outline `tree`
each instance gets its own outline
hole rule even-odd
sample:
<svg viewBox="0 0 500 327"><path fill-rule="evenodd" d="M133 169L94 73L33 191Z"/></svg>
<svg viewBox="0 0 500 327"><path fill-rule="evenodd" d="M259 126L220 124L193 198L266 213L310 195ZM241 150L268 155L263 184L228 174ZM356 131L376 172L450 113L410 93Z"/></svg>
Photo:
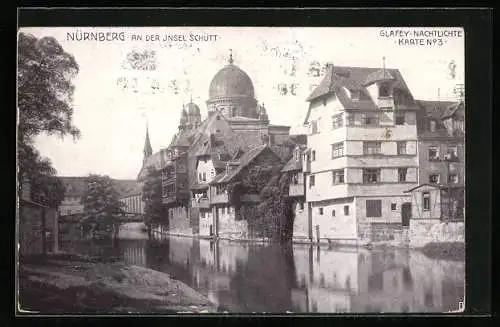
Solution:
<svg viewBox="0 0 500 327"><path fill-rule="evenodd" d="M21 145L18 150L19 158L24 164L19 166L18 177L20 182L27 177L31 185L31 198L35 201L53 208L57 208L64 198L65 188L60 179L55 176L56 172L48 158L43 158L35 148L29 145ZM18 192L22 191L19 187Z"/></svg>
<svg viewBox="0 0 500 327"><path fill-rule="evenodd" d="M275 241L281 242L285 242L291 239L293 231L293 224L294 214L291 201L288 196L288 190L290 182L290 176L287 174L281 174L282 165L255 165L248 170L246 175L239 180L234 181L228 185L228 191L230 195L230 201L234 205L239 217L247 219L249 230L257 235L270 238ZM261 201L257 206L249 205L242 205L239 200L240 195L244 193L255 193L260 195Z"/></svg>
<svg viewBox="0 0 500 327"><path fill-rule="evenodd" d="M82 203L84 207L84 215L82 223L91 226L91 234L93 234L96 229L107 229L111 228L115 236L117 232L117 219L124 214L124 204L119 199L119 194L114 185L112 179L108 176L104 176L91 174L86 179L87 190L85 192L82 198Z"/></svg>
<svg viewBox="0 0 500 327"><path fill-rule="evenodd" d="M64 197L64 186L55 176L56 172L49 159L41 157L39 153L33 146L34 137L44 132L50 134L58 134L62 137L69 134L76 138L80 137L80 132L72 123L73 108L71 104L74 88L72 81L78 72L78 66L73 56L64 51L60 44L52 37L45 37L40 39L28 34L20 33L18 40L18 69L17 73L18 93L18 111L19 115L18 128L18 180L22 181L26 177L30 182L33 197L51 206L58 206Z"/></svg>
<svg viewBox="0 0 500 327"><path fill-rule="evenodd" d="M148 172L143 188L142 195L142 199L144 202L145 207L144 220L145 224L148 225L162 221L166 214L166 211L162 203L162 192L161 171L157 170L152 167L149 167Z"/></svg>
<svg viewBox="0 0 500 327"><path fill-rule="evenodd" d="M73 56L65 51L54 37L44 37L40 39L28 34L20 33L18 41L18 69L17 73L19 123L18 130L20 143L29 143L33 137L43 132L64 136L69 134L76 138L80 136L80 131L72 123L73 109L71 104L74 90L73 79L78 72L79 68Z"/></svg>

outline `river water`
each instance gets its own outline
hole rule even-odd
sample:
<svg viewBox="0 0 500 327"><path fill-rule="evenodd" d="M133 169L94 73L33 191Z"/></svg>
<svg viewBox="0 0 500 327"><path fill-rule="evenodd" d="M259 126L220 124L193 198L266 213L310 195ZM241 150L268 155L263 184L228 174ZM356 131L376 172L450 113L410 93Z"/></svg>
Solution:
<svg viewBox="0 0 500 327"><path fill-rule="evenodd" d="M431 259L419 251L392 249L375 249L339 248L331 249L307 245L294 245L287 248L276 245L262 245L224 241L212 241L181 237L164 237L160 240L148 239L146 235L139 237L109 241L97 241L74 242L62 244L62 249L86 254L118 257L127 264L143 266L166 273L184 282L207 296L224 310L234 313L283 313L287 312L302 313L312 312L323 313L360 313L403 312L416 313L447 312L459 309L459 303L464 301L465 262L461 261Z"/></svg>

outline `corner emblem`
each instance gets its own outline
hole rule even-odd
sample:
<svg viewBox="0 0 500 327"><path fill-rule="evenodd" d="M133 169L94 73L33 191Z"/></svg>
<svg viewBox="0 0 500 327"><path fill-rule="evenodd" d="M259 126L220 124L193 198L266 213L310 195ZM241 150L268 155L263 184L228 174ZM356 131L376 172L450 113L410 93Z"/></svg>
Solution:
<svg viewBox="0 0 500 327"><path fill-rule="evenodd" d="M386 139L390 139L392 136L392 131L388 128L386 128L385 133L384 131L383 135Z"/></svg>

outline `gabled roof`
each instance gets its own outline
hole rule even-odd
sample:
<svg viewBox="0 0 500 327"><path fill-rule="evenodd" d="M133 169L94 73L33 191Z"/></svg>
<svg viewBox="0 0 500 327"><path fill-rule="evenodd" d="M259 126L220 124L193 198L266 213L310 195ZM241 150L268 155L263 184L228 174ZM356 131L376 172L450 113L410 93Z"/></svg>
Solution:
<svg viewBox="0 0 500 327"><path fill-rule="evenodd" d="M161 152L165 150L161 150L148 157L146 160L143 164L137 178L137 181L141 181L145 179L147 176L149 167L153 167L156 169L161 169L162 163L162 155L164 154Z"/></svg>
<svg viewBox="0 0 500 327"><path fill-rule="evenodd" d="M428 187L443 190L447 190L448 188L453 189L457 189L466 188L462 185L452 185L436 184L424 183L410 189L406 191L403 192L405 193L409 193L416 190L424 187Z"/></svg>
<svg viewBox="0 0 500 327"><path fill-rule="evenodd" d="M330 66L327 70L320 84L313 91L306 100L311 103L333 93L335 93L339 101L345 109L353 109L366 110L379 109L370 96L366 87L381 78L386 79L391 79L393 82L392 86L396 92L408 94L407 98L394 97L395 108L418 109L418 107L414 100L408 87L398 69L385 68L387 69L362 67ZM353 100L350 96L348 92L359 92L359 100ZM311 105L304 121L307 122L310 113Z"/></svg>
<svg viewBox="0 0 500 327"><path fill-rule="evenodd" d="M461 102L456 102L453 104L448 106L443 112L441 116L441 119L445 119L450 117L456 114L460 111L464 110L464 105L463 101L459 101Z"/></svg>
<svg viewBox="0 0 500 327"><path fill-rule="evenodd" d="M113 180L116 189L120 195L121 197L140 194L142 193L142 185L135 180Z"/></svg>
<svg viewBox="0 0 500 327"><path fill-rule="evenodd" d="M417 104L422 108L421 114L425 115L425 117L432 118L438 120L442 118L445 113L449 113L453 108L458 109L458 102L448 101L444 101L422 100L416 100Z"/></svg>
<svg viewBox="0 0 500 327"><path fill-rule="evenodd" d="M256 158L265 151L269 151L277 157L280 161L281 159L266 145L261 145L251 149L243 154L238 160L239 165L228 173L224 172L214 177L211 184L222 183L226 183L231 181L235 177Z"/></svg>

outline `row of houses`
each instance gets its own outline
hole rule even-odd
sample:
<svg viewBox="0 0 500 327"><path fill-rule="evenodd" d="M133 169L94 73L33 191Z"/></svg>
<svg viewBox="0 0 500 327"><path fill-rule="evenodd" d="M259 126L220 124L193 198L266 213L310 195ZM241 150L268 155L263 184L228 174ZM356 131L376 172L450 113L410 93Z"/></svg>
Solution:
<svg viewBox="0 0 500 327"><path fill-rule="evenodd" d="M252 210L246 210L247 217L238 210L240 206L255 207L261 200L258 195L260 190L246 190L237 194L237 200L228 189L233 183L245 180L256 167L285 165L281 173L293 176L288 197L293 198L295 214L293 234L295 240L358 242L362 240L373 241L378 238L394 238L395 233L410 225L411 219L426 219L435 224L444 220L464 220L464 129L465 109L463 101L419 101L414 99L399 70L386 68L344 67L329 66L321 80L307 99L309 105L304 123L308 135L289 135L289 127L270 125L264 104L257 104L251 78L230 60L214 77L209 87L208 117L202 121L199 107L191 102L182 108L179 130L168 147L153 154L147 134L143 166L138 177L138 182L145 181L148 167L154 166L162 171L163 203L169 211L162 228L171 234L243 238L250 237L248 219Z"/></svg>

